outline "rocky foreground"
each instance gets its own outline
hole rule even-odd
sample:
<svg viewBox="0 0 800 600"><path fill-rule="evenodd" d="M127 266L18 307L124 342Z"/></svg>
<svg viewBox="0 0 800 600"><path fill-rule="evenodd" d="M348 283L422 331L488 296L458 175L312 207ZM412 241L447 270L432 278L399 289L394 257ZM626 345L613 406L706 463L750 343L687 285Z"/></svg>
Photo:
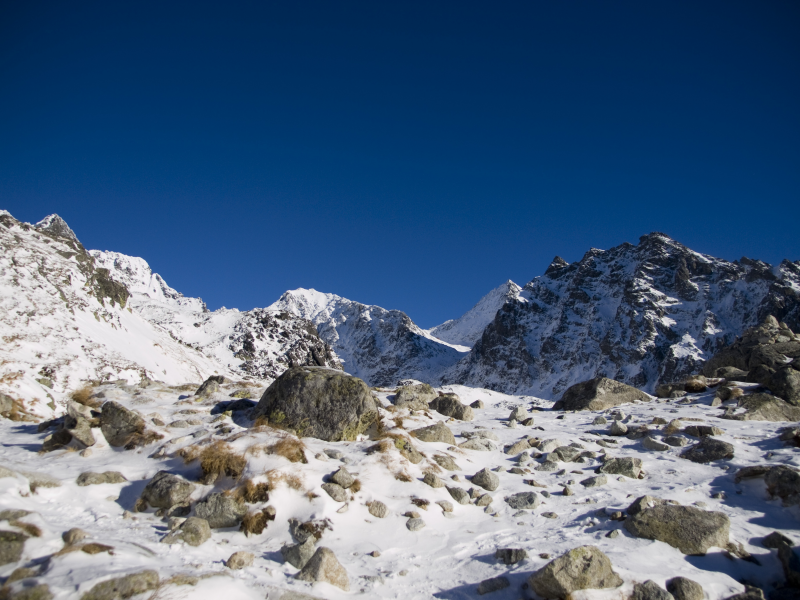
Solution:
<svg viewBox="0 0 800 600"><path fill-rule="evenodd" d="M342 598L354 595L385 598L650 598L683 600L800 597L800 541L799 399L794 393L796 358L779 351L794 351L795 334L770 318L717 357L704 374L658 388L657 397L602 377L573 386L556 403L460 386L437 388L409 380L392 389L377 389L337 369L305 366L290 368L265 390L215 375L202 385L170 386L146 380L136 387L119 381L90 384L74 393L63 417L38 423L0 395L0 466L0 598L106 600L137 597Z"/></svg>

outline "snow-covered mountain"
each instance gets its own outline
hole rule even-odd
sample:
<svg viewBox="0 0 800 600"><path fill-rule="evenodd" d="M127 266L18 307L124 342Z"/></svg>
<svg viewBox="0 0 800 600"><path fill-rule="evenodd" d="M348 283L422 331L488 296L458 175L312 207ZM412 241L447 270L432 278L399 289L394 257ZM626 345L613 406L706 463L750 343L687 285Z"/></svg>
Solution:
<svg viewBox="0 0 800 600"><path fill-rule="evenodd" d="M463 357L467 349L446 343L420 328L403 312L359 303L331 294L300 288L285 293L267 309L275 311L285 311L311 321L315 324L321 338L331 346L342 361L345 370L376 386L395 385L399 379L409 378L432 382L446 369Z"/></svg>
<svg viewBox="0 0 800 600"><path fill-rule="evenodd" d="M507 282L489 292L472 308L458 319L450 320L429 330L430 334L441 340L453 344L471 348L480 338L484 330L494 319L497 312L506 302L517 298L522 288L509 279Z"/></svg>
<svg viewBox="0 0 800 600"><path fill-rule="evenodd" d="M503 305L467 356L441 376L441 381L488 388L509 393L528 393L553 398L573 384L602 374L651 391L658 382L667 382L701 371L702 363L717 350L771 313L794 329L800 324L800 263L784 261L777 267L746 258L730 262L692 251L661 232L642 236L638 245L626 243L609 250L590 249L579 262L570 265L557 256L544 275L536 278Z"/></svg>

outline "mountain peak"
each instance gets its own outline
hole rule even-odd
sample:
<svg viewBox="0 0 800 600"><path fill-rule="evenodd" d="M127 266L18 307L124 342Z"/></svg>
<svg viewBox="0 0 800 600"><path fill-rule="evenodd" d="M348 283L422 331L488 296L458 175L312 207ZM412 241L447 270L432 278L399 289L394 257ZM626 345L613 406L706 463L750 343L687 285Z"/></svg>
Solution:
<svg viewBox="0 0 800 600"><path fill-rule="evenodd" d="M39 222L35 224L36 228L42 231L45 231L53 235L69 239L77 243L80 243L77 237L65 221L58 215L55 213L47 216Z"/></svg>
<svg viewBox="0 0 800 600"><path fill-rule="evenodd" d="M566 267L570 264L560 256L556 255L546 270L544 274L547 275L551 273Z"/></svg>

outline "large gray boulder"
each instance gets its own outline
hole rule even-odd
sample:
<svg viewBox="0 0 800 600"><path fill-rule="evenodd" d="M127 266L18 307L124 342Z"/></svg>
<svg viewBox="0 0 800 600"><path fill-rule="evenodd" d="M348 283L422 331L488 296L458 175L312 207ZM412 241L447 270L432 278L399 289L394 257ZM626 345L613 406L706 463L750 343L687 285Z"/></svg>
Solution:
<svg viewBox="0 0 800 600"><path fill-rule="evenodd" d="M694 581L684 577L675 577L667 580L666 585L667 591L677 600L704 600L705 596L701 585Z"/></svg>
<svg viewBox="0 0 800 600"><path fill-rule="evenodd" d="M652 580L648 580L642 583L636 583L630 600L674 600L672 594L662 588Z"/></svg>
<svg viewBox="0 0 800 600"><path fill-rule="evenodd" d="M208 522L204 519L197 517L189 517L180 525L179 529L169 534L162 539L162 543L171 544L181 541L191 546L200 546L211 538L211 530Z"/></svg>
<svg viewBox="0 0 800 600"><path fill-rule="evenodd" d="M766 384L769 389L777 396L794 406L800 406L800 372L794 367L800 367L800 363L795 358L795 364L785 366L777 370L769 379Z"/></svg>
<svg viewBox="0 0 800 600"><path fill-rule="evenodd" d="M347 573L343 566L340 564L333 551L326 547L319 547L302 569L295 577L301 581L314 582L325 582L340 588L345 591L349 591L350 587Z"/></svg>
<svg viewBox="0 0 800 600"><path fill-rule="evenodd" d="M705 437L698 443L689 447L680 454L681 458L687 459L693 462L700 463L707 463L718 460L725 460L733 458L734 454L734 445L711 437Z"/></svg>
<svg viewBox="0 0 800 600"><path fill-rule="evenodd" d="M622 585L623 581L613 570L611 562L605 554L598 548L594 546L583 546L573 549L552 561L531 575L528 579L528 583L535 593L543 598L552 599L561 599L576 591L586 589L598 589L613 588Z"/></svg>
<svg viewBox="0 0 800 600"><path fill-rule="evenodd" d="M800 407L794 406L775 396L762 393L757 393L740 397L737 407L746 409L743 414L725 414L720 418L745 421L769 421L773 422L790 421L800 421Z"/></svg>
<svg viewBox="0 0 800 600"><path fill-rule="evenodd" d="M417 429L411 431L410 434L420 440L426 442L438 442L453 445L456 443L455 438L451 430L440 421L433 425Z"/></svg>
<svg viewBox="0 0 800 600"><path fill-rule="evenodd" d="M247 513L247 507L244 502L222 493L212 493L204 500L195 504L195 511L197 516L206 520L211 528L216 528L237 527Z"/></svg>
<svg viewBox="0 0 800 600"><path fill-rule="evenodd" d="M295 430L300 437L311 437L328 441L353 441L377 419L377 409L369 388L362 380L331 368L303 366L291 368L286 371L268 387L253 412L253 418L265 417L269 423L279 427Z"/></svg>
<svg viewBox="0 0 800 600"><path fill-rule="evenodd" d="M156 570L147 570L104 581L97 584L91 589L81 596L81 600L117 600L129 598L157 588L159 584L159 576Z"/></svg>
<svg viewBox="0 0 800 600"><path fill-rule="evenodd" d="M316 547L316 540L313 536L309 536L305 541L294 544L290 544L284 545L281 549L281 554L284 560L292 565L296 568L301 569L305 566L314 554Z"/></svg>
<svg viewBox="0 0 800 600"><path fill-rule="evenodd" d="M474 420L474 413L471 407L462 404L459 398L456 394L443 394L430 402L429 407L434 410L445 416L451 417L458 420L467 421Z"/></svg>
<svg viewBox="0 0 800 600"><path fill-rule="evenodd" d="M662 541L678 549L686 555L704 555L711 546L725 548L728 542L730 523L725 513L705 511L695 507L666 504L646 508L626 520L624 526L635 537Z"/></svg>
<svg viewBox="0 0 800 600"><path fill-rule="evenodd" d="M4 531L0 530L0 565L18 562L21 559L25 542L29 538L25 534L9 531Z"/></svg>
<svg viewBox="0 0 800 600"><path fill-rule="evenodd" d="M648 394L626 384L603 377L599 377L576 384L567 389L559 400L553 406L553 410L591 410L595 411L603 410L626 403L637 401L649 401L653 399Z"/></svg>
<svg viewBox="0 0 800 600"><path fill-rule="evenodd" d="M641 459L629 457L623 458L608 458L598 470L599 473L614 475L621 475L635 479L639 478L642 468L642 463Z"/></svg>
<svg viewBox="0 0 800 600"><path fill-rule="evenodd" d="M437 392L429 385L424 383L414 385L404 386L397 388L394 398L394 404L399 408L405 408L413 410L427 410L429 401L430 402L438 397Z"/></svg>
<svg viewBox="0 0 800 600"><path fill-rule="evenodd" d="M498 476L493 472L485 468L475 474L472 479L472 483L481 487L489 491L494 491L499 487L500 481Z"/></svg>
<svg viewBox="0 0 800 600"><path fill-rule="evenodd" d="M506 503L512 508L516 510L535 510L541 503L541 496L535 492L520 492L505 498Z"/></svg>
<svg viewBox="0 0 800 600"><path fill-rule="evenodd" d="M226 377L218 375L212 375L205 380L197 390L195 393L196 396L207 397L219 392L221 384L226 383Z"/></svg>
<svg viewBox="0 0 800 600"><path fill-rule="evenodd" d="M194 484L178 476L162 470L157 473L145 487L140 498L146 504L156 508L161 508L168 509L174 506L186 503L196 487Z"/></svg>
<svg viewBox="0 0 800 600"><path fill-rule="evenodd" d="M113 401L109 401L103 404L100 420L101 431L108 442L111 446L118 447L125 446L138 434L143 434L145 427L145 422L143 418L136 413Z"/></svg>

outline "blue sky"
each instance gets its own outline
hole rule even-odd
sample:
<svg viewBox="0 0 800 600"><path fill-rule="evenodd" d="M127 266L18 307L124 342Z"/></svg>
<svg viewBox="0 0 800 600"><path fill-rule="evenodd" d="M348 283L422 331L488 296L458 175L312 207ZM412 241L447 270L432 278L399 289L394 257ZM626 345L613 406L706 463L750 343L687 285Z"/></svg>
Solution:
<svg viewBox="0 0 800 600"><path fill-rule="evenodd" d="M309 287L405 312L426 328L461 314L489 290L510 278L521 284L542 273L556 253L573 262L591 247L608 248L658 229L697 250L725 258L800 259L797 231L800 201L800 3L790 0L751 2L429 2L137 3L8 1L0 4L0 207L32 223L55 211L65 218L87 247L143 256L174 288L218 306L246 309L271 303L286 289Z"/></svg>

